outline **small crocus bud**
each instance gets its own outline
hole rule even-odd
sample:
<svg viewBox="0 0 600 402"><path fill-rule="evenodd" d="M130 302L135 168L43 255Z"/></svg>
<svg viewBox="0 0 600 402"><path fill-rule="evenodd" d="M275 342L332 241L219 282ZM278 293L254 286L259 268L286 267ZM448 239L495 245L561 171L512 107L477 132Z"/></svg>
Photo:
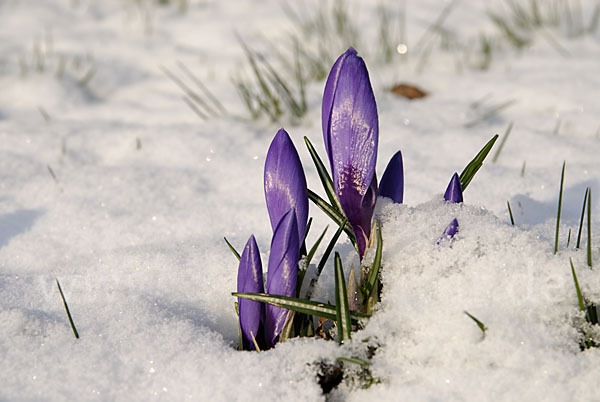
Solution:
<svg viewBox="0 0 600 402"><path fill-rule="evenodd" d="M391 198L394 203L403 203L404 184L403 161L401 151L398 151L390 160L386 168L379 184L379 196Z"/></svg>
<svg viewBox="0 0 600 402"><path fill-rule="evenodd" d="M299 247L297 223L295 211L291 208L281 219L274 230L269 258L267 280L266 293L291 297L295 296L298 272ZM265 330L265 340L268 347L273 347L278 341L289 310L271 305L266 305Z"/></svg>
<svg viewBox="0 0 600 402"><path fill-rule="evenodd" d="M452 239L457 232L458 232L459 226L458 222L456 218L454 218L444 231L440 240L440 242L446 239Z"/></svg>
<svg viewBox="0 0 600 402"><path fill-rule="evenodd" d="M322 109L322 123L325 146L331 168L334 188L343 210L356 235L358 251L362 259L370 233L372 217L377 196L377 181L375 175L378 141L378 119L376 103L365 63L353 48L349 49L337 59L328 77L324 91Z"/></svg>
<svg viewBox="0 0 600 402"><path fill-rule="evenodd" d="M304 239L308 216L308 197L306 180L299 156L295 147L288 134L284 129L280 129L272 141L266 159L264 173L264 188L267 207L273 231L287 210L294 209L296 213L298 236L300 244Z"/></svg>
<svg viewBox="0 0 600 402"><path fill-rule="evenodd" d="M264 293L264 288L262 270L262 265L259 250L257 244L252 234L246 244L239 263L237 283L237 292L260 293ZM242 333L243 350L255 350L254 337L260 346L263 342L263 329L265 313L265 307L263 303L241 298L238 298L238 304L240 325Z"/></svg>
<svg viewBox="0 0 600 402"><path fill-rule="evenodd" d="M463 198L462 189L459 177L457 173L454 173L444 195L444 199L449 202L458 203L463 202Z"/></svg>

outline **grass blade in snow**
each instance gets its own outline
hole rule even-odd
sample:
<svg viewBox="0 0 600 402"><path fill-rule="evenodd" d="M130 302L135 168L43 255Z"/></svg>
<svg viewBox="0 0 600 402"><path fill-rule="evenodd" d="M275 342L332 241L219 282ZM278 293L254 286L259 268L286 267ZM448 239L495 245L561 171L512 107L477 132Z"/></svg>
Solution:
<svg viewBox="0 0 600 402"><path fill-rule="evenodd" d="M328 229L327 225L308 253L306 261L306 265L308 266L312 260L316 251Z"/></svg>
<svg viewBox="0 0 600 402"><path fill-rule="evenodd" d="M566 162L563 162L563 164L561 176L561 181L559 193L558 209L557 214L557 219L555 235L555 246L554 253L555 255L558 251L558 246L559 230L561 214L562 206L562 198L563 194L564 180L565 168Z"/></svg>
<svg viewBox="0 0 600 402"><path fill-rule="evenodd" d="M469 164L465 168L461 174L460 177L461 186L463 191L464 192L471 181L477 172L481 167L485 159L492 148L494 144L498 137L497 133L493 138L486 143L486 144Z"/></svg>
<svg viewBox="0 0 600 402"><path fill-rule="evenodd" d="M332 206L338 213L343 215L343 211L336 194L331 177L309 139L306 137L304 137L305 142L308 150L317 170L319 176L324 189L329 199Z"/></svg>
<svg viewBox="0 0 600 402"><path fill-rule="evenodd" d="M508 210L511 222L511 223L514 227L515 224L513 215L509 201L507 201Z"/></svg>
<svg viewBox="0 0 600 402"><path fill-rule="evenodd" d="M333 207L320 197L320 196L309 189L308 192L308 198L316 205L337 224L340 225L344 222L345 216L336 211ZM344 230L355 247L356 247L356 239L353 231L350 225L346 222L344 226Z"/></svg>
<svg viewBox="0 0 600 402"><path fill-rule="evenodd" d="M334 321L336 320L336 307L332 305L324 303L308 300L284 296L261 293L239 293L235 292L231 295L237 297L265 303L284 308L301 313L325 318ZM353 323L370 317L370 315L351 311L350 316Z"/></svg>
<svg viewBox="0 0 600 402"><path fill-rule="evenodd" d="M585 311L585 305L584 300L578 281L575 270L574 265L571 258L570 257L570 262L572 273L573 278L576 289L578 302L579 307L581 311Z"/></svg>
<svg viewBox="0 0 600 402"><path fill-rule="evenodd" d="M231 244L227 239L228 238L224 237L224 240L228 246L231 251L237 259L239 262L241 257L240 255L237 251Z"/></svg>
<svg viewBox="0 0 600 402"><path fill-rule="evenodd" d="M587 200L590 188L588 187L585 192L584 197L581 216L580 221L577 240L576 244L576 248L579 249L580 247L580 243L582 231L585 215Z"/></svg>
<svg viewBox="0 0 600 402"><path fill-rule="evenodd" d="M492 159L492 163L496 163L503 148L512 130L513 126L513 122L511 122L507 128L497 149Z"/></svg>
<svg viewBox="0 0 600 402"><path fill-rule="evenodd" d="M589 188L588 198L587 213L588 211L587 224L588 233L587 246L587 263L590 268L592 268L592 261L591 238L591 196L592 198L591 188Z"/></svg>
<svg viewBox="0 0 600 402"><path fill-rule="evenodd" d="M335 254L335 282L336 304L336 316L338 343L342 344L347 340L351 339L351 331L352 329L350 313L348 302L346 284L342 266L341 259L337 251Z"/></svg>
<svg viewBox="0 0 600 402"><path fill-rule="evenodd" d="M377 241L376 252L375 256L374 261L369 271L366 281L364 285L363 291L365 303L368 303L369 298L372 296L373 291L377 285L379 271L380 269L382 257L382 242L381 223L379 220L377 223Z"/></svg>
<svg viewBox="0 0 600 402"><path fill-rule="evenodd" d="M475 322L484 335L487 329L483 322L482 322L478 319L465 310L464 313Z"/></svg>
<svg viewBox="0 0 600 402"><path fill-rule="evenodd" d="M79 339L79 335L73 320L67 303L63 293L62 289L58 280L59 279L56 279L56 283L62 300L67 314L70 325L74 334L75 338Z"/></svg>

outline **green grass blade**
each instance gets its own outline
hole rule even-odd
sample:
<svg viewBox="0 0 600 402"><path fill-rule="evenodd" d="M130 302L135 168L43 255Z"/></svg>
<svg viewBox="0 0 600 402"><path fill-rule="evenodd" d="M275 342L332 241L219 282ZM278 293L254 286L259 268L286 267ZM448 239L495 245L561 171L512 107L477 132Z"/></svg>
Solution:
<svg viewBox="0 0 600 402"><path fill-rule="evenodd" d="M465 314L474 321L482 332L484 335L488 328L484 325L485 324L465 310L464 312Z"/></svg>
<svg viewBox="0 0 600 402"><path fill-rule="evenodd" d="M382 246L383 242L382 237L381 221L377 220L377 243L375 256L374 261L368 273L367 278L363 287L363 292L365 303L367 303L377 285L378 278L381 265L382 257Z"/></svg>
<svg viewBox="0 0 600 402"><path fill-rule="evenodd" d="M241 257L239 253L237 251L231 244L225 236L224 239L224 240L231 251L237 259L239 262L241 258Z"/></svg>
<svg viewBox="0 0 600 402"><path fill-rule="evenodd" d="M352 327L351 322L350 311L348 303L346 284L344 275L340 256L337 251L335 254L335 283L336 305L336 316L338 343L343 344L346 340L350 340Z"/></svg>
<svg viewBox="0 0 600 402"><path fill-rule="evenodd" d="M328 229L327 225L319 237L310 250L307 256L306 265L308 266L312 260L312 259L318 248Z"/></svg>
<svg viewBox="0 0 600 402"><path fill-rule="evenodd" d="M578 303L580 311L586 311L584 299L579 285L575 270L574 265L571 258L570 257L570 262L572 273L573 278L577 294Z"/></svg>
<svg viewBox="0 0 600 402"><path fill-rule="evenodd" d="M464 192L471 181L477 172L481 167L485 159L492 148L494 144L498 137L497 133L480 151L475 157L465 168L461 174L460 177L461 186L463 191Z"/></svg>
<svg viewBox="0 0 600 402"><path fill-rule="evenodd" d="M564 182L564 178L566 162L563 162L563 164L561 176L561 181L559 193L558 209L557 214L557 219L555 235L555 245L554 254L558 253L558 248L559 230L561 214L562 206L562 202Z"/></svg>
<svg viewBox="0 0 600 402"><path fill-rule="evenodd" d="M591 188L589 188L588 200L587 213L588 211L587 224L587 229L588 234L587 243L587 263L590 268L592 268L592 249L591 240L592 236L591 231L591 196L592 198Z"/></svg>
<svg viewBox="0 0 600 402"><path fill-rule="evenodd" d="M567 246L566 247L568 248L570 244L572 232L571 228L569 228L567 243Z"/></svg>
<svg viewBox="0 0 600 402"><path fill-rule="evenodd" d="M340 362L344 362L351 363L363 366L370 366L371 364L369 362L362 359L353 357L351 358L340 357L336 359L336 360Z"/></svg>
<svg viewBox="0 0 600 402"><path fill-rule="evenodd" d="M331 239L321 259L317 267L317 280L322 271L325 264L330 255L332 250L340 236L344 226L348 219L344 219L344 220L334 235Z"/></svg>
<svg viewBox="0 0 600 402"><path fill-rule="evenodd" d="M65 309L67 314L70 325L76 339L79 339L79 335L75 325L71 314L66 300L63 293L61 286L58 280L59 279L56 279L56 283Z"/></svg>
<svg viewBox="0 0 600 402"><path fill-rule="evenodd" d="M324 318L334 321L336 321L336 307L332 305L324 303L308 300L284 296L261 293L239 293L235 292L231 294L233 296L269 304L279 307L306 314ZM352 322L357 322L364 319L370 318L370 315L352 311L350 313Z"/></svg>
<svg viewBox="0 0 600 402"><path fill-rule="evenodd" d="M492 159L493 164L494 162L495 164L513 128L513 122L510 122L509 126L508 126L496 151Z"/></svg>
<svg viewBox="0 0 600 402"><path fill-rule="evenodd" d="M318 195L309 189L308 192L308 198L316 205L338 225L340 225L346 220L345 216L339 213L329 204ZM352 229L350 225L346 222L344 226L344 230L355 247L356 247L356 238Z"/></svg>
<svg viewBox="0 0 600 402"><path fill-rule="evenodd" d="M585 193L583 203L581 216L580 223L578 231L578 235L576 244L576 248L579 249L580 247L580 243L585 215L587 200L589 192L589 187L587 187Z"/></svg>
<svg viewBox="0 0 600 402"><path fill-rule="evenodd" d="M509 200L507 202L508 210L511 222L511 223L514 227L515 224L513 215Z"/></svg>
<svg viewBox="0 0 600 402"><path fill-rule="evenodd" d="M309 139L305 136L304 138L307 148L316 168L322 184L327 196L329 199L331 204L337 212L341 215L343 215L343 211L340 203L335 191L332 179L319 156L313 146Z"/></svg>

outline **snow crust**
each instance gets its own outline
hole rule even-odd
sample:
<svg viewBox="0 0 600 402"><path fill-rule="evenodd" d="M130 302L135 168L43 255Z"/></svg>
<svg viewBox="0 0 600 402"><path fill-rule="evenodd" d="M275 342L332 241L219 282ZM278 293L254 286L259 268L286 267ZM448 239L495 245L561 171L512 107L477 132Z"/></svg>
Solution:
<svg viewBox="0 0 600 402"><path fill-rule="evenodd" d="M404 155L405 182L404 205L379 199L376 214L383 222L383 299L376 314L347 346L315 339L293 339L263 353L238 352L234 297L237 263L221 239L225 236L240 250L253 232L266 263L271 232L263 194L263 166L269 142L283 124L300 153L310 188L319 190L320 182L301 139L307 135L324 157L319 107L324 81L307 87L309 112L299 125L248 120L229 78L244 62L233 32L277 38L289 26L278 1L191 1L185 13L149 2L32 0L0 2L0 400L325 400L316 378L320 362L332 362L339 357L367 357L367 345L376 347L370 370L382 382L365 389L346 381L328 397L332 400L598 400L600 350L580 351L575 321L580 317L568 259L572 257L585 297L600 303L600 276L585 266L585 250L573 250L585 188L592 187L593 262L600 266L600 184L599 90L600 46L597 35L571 39L552 33L569 52L567 57L541 37L521 52L508 49L485 71L456 68L452 55L434 51L424 72L416 72L417 59L385 65L366 58L378 105L380 124L378 175L398 148ZM176 72L176 60L185 61L220 99L232 116L201 121L181 100L182 92L160 71L160 65ZM502 134L512 120L515 126L495 164L490 157L465 192L465 204L444 204L441 195L454 171L459 172L495 133ZM461 1L445 24L463 39L491 29L482 1ZM417 39L440 12L438 1L406 1L408 35ZM484 97L495 103L511 100L516 102L493 118L465 128L478 114L471 105ZM399 80L416 84L431 94L422 100L408 101L386 91ZM554 232L562 161L567 161L559 253L554 256ZM325 269L314 297L324 301L334 301L332 264ZM366 34L374 34L375 2L359 2ZM74 339L54 279L59 278L81 338ZM456 216L460 230L451 244L435 244L445 227ZM359 260L346 240L336 248L342 254L346 271ZM313 205L311 245L328 221ZM47 54L41 71L35 69L35 45ZM484 335L464 311L480 319L488 329ZM91 66L96 72L87 84L78 83ZM63 76L55 76L62 56L68 61ZM505 201L511 202L516 225L511 227ZM566 247L568 229L572 230L571 247ZM23 75L21 60L31 67ZM371 44L358 54L369 55ZM581 1L587 11L593 2Z"/></svg>

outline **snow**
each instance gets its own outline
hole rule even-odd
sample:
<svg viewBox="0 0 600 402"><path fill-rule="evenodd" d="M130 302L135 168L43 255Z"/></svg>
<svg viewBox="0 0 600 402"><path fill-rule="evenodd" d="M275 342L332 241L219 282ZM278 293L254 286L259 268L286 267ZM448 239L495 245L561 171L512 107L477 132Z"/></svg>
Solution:
<svg viewBox="0 0 600 402"><path fill-rule="evenodd" d="M551 28L523 50L506 47L485 72L457 65L454 54L435 48L424 71L417 72L418 58L384 64L375 59L375 4L355 1L365 33L359 53L366 58L380 115L378 175L398 148L404 155L405 195L402 206L380 198L376 212L383 222L383 299L369 323L346 345L314 339L293 339L262 353L237 352L237 324L233 301L238 264L222 240L225 235L239 250L253 232L266 263L271 233L262 187L264 161L270 141L282 124L290 134L303 161L310 189L321 186L301 139L307 135L323 157L320 104L324 81L307 87L308 113L298 125L249 120L229 78L245 64L234 32L276 39L290 27L278 1L190 1L186 12L147 1L32 0L0 2L0 395L1 400L309 400L325 400L316 378L320 363L341 357L368 358L367 346L377 346L370 373L382 382L363 390L350 377L328 396L333 400L597 400L599 349L579 350L577 300L568 259L572 257L585 297L600 301L600 277L586 267L585 250L573 250L585 188L592 187L593 262L599 265L600 117L600 44L597 33L574 39ZM161 66L175 72L178 59L195 72L232 114L202 121L181 101L182 91L160 71ZM464 194L465 204L444 204L442 194L453 173L462 169L494 134L503 134L511 120L515 125L496 163L489 157ZM465 42L493 29L484 12L504 3L458 2L444 25ZM438 17L439 1L406 1L408 56L428 24ZM431 95L418 101L399 98L385 90L400 81L419 85ZM567 162L558 253L554 256L554 235L562 161ZM481 114L472 104L484 98L486 108L514 99L514 103L491 118L465 128ZM334 301L331 261L321 278L314 298ZM456 216L461 229L451 244L435 244L446 226ZM74 339L55 282L58 277L81 338ZM346 271L359 261L346 239L338 245ZM314 221L309 244L330 221L311 205ZM45 56L42 71L36 70L36 45ZM471 313L486 325L485 336L464 311ZM516 225L511 227L505 201L511 202ZM548 38L550 34L569 54L562 55ZM78 83L92 67L95 72L87 84ZM593 9L593 1L582 1L585 11ZM571 247L566 247L568 229L573 231ZM62 56L67 63L58 78Z"/></svg>

